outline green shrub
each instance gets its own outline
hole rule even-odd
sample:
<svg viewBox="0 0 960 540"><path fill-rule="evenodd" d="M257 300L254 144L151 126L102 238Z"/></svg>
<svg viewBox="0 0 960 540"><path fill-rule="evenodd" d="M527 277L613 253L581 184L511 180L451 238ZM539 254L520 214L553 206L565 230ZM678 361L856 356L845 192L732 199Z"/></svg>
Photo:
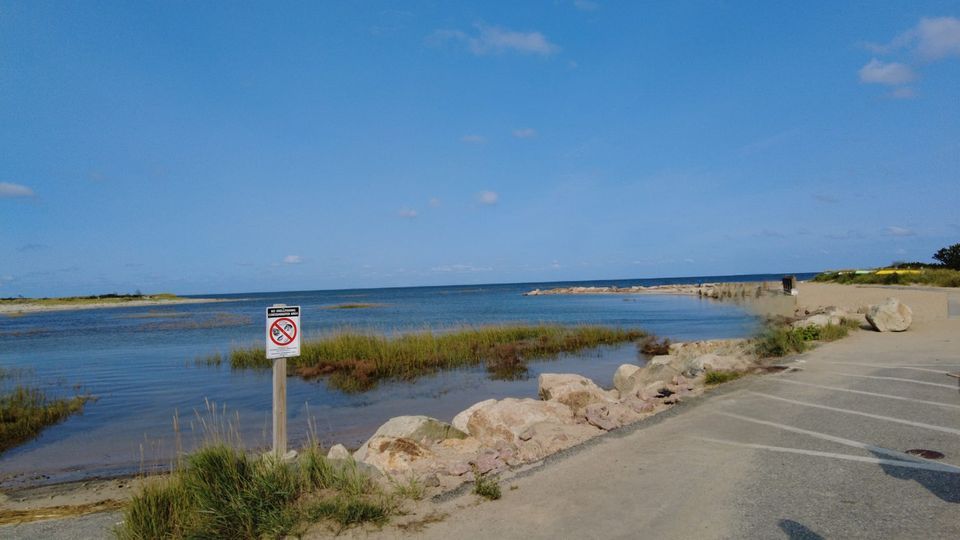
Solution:
<svg viewBox="0 0 960 540"><path fill-rule="evenodd" d="M475 467L474 469L475 481L473 492L476 494L489 500L496 500L501 498L501 489L499 484L495 478L489 475L480 475Z"/></svg>
<svg viewBox="0 0 960 540"><path fill-rule="evenodd" d="M715 385L725 383L742 377L745 373L734 371L708 371L705 375L705 384L710 385Z"/></svg>
<svg viewBox="0 0 960 540"><path fill-rule="evenodd" d="M858 327L858 322L848 319L843 319L840 325L831 324L821 327L814 325L810 325L802 327L792 327L787 324L768 324L766 328L755 340L754 345L755 352L760 358L779 357L803 352L809 348L809 342L816 341L833 341L847 336L850 330Z"/></svg>

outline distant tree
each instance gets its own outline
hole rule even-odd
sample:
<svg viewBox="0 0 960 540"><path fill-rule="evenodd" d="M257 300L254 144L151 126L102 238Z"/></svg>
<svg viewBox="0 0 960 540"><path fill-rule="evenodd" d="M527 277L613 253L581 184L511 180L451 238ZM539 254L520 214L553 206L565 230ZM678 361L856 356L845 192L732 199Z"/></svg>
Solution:
<svg viewBox="0 0 960 540"><path fill-rule="evenodd" d="M960 242L951 246L943 248L936 252L933 256L934 259L939 261L948 268L956 270L960 270Z"/></svg>

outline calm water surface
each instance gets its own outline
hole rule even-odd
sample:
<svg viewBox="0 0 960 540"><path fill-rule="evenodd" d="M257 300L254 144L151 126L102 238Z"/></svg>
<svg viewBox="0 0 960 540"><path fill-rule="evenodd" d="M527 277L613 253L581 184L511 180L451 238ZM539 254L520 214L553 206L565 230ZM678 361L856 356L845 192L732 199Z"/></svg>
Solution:
<svg viewBox="0 0 960 540"><path fill-rule="evenodd" d="M57 395L76 392L75 385L98 398L83 413L44 431L41 437L0 456L0 486L33 484L126 473L169 463L175 452L172 417L179 412L185 450L197 439L189 426L208 401L227 406L247 447L267 447L270 437L271 377L269 371L233 371L228 367L195 366L196 358L239 345L262 344L264 307L276 303L302 306L302 326L306 337L346 327L391 332L508 322L586 323L643 329L676 341L745 336L756 330L757 318L741 306L689 297L623 295L523 297L522 291L583 283L524 284L265 293L210 296L231 301L219 303L42 313L0 318L0 367L32 369L25 377ZM473 403L488 398L537 396L536 377L543 372L578 372L609 388L617 365L641 361L632 345L599 349L531 364L528 378L516 381L491 381L482 367L440 373L409 383L386 383L364 394L346 394L328 388L324 382L289 378L288 392L290 445L303 441L312 422L323 442L357 446L388 418L405 414L424 414L447 420ZM708 281L748 281L778 279L777 275L675 279L595 281L588 284L625 286ZM328 309L341 303L373 303L379 306L365 309Z"/></svg>

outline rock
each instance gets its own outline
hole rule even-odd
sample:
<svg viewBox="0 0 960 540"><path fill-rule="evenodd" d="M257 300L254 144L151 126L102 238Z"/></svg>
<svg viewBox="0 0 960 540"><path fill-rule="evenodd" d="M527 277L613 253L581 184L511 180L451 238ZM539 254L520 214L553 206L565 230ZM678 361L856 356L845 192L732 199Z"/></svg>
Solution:
<svg viewBox="0 0 960 540"><path fill-rule="evenodd" d="M703 371L735 371L744 370L749 367L750 362L742 357L734 356L722 356L715 354L710 353L699 356L689 362L689 370L684 372L694 376Z"/></svg>
<svg viewBox="0 0 960 540"><path fill-rule="evenodd" d="M422 478L422 482L425 487L439 487L441 484L438 475L434 473L431 473L426 475Z"/></svg>
<svg viewBox="0 0 960 540"><path fill-rule="evenodd" d="M506 469L506 464L499 457L498 452L494 451L490 452L486 452L477 457L471 464L476 467L476 472L482 475L492 472L495 473L501 472Z"/></svg>
<svg viewBox="0 0 960 540"><path fill-rule="evenodd" d="M874 329L880 332L884 332L888 331L899 332L907 330L912 322L912 310L897 299L892 297L886 299L883 303L869 306L866 315L867 320Z"/></svg>
<svg viewBox="0 0 960 540"><path fill-rule="evenodd" d="M675 367L671 364L656 364L652 365L648 365L637 371L627 379L633 383L630 387L631 394L640 388L645 388L650 385L657 382L662 382L666 383L672 380L674 376L681 374L680 370Z"/></svg>
<svg viewBox="0 0 960 540"><path fill-rule="evenodd" d="M578 444L602 433L603 431L589 424L577 424L567 425L554 422L539 422L528 427L524 434L525 439L520 443L517 455L519 462L528 462L540 460L547 456Z"/></svg>
<svg viewBox="0 0 960 540"><path fill-rule="evenodd" d="M334 460L348 459L352 456L349 451L344 445L340 444L336 444L331 447L327 455L327 459Z"/></svg>
<svg viewBox="0 0 960 540"><path fill-rule="evenodd" d="M821 328L831 324L831 316L824 314L816 314L800 320L793 323L792 326L796 328L803 328L811 326L815 326ZM837 319L838 323L839 319Z"/></svg>
<svg viewBox="0 0 960 540"><path fill-rule="evenodd" d="M395 475L413 472L419 467L427 467L434 457L433 452L416 441L408 438L385 436L374 436L362 447L363 453L363 458L357 460L377 469L386 474Z"/></svg>
<svg viewBox="0 0 960 540"><path fill-rule="evenodd" d="M390 419L378 428L371 438L384 437L406 438L419 442L434 442L452 438L461 439L467 436L464 432L442 421L425 416L399 416ZM354 455L356 461L364 461L368 445L364 444Z"/></svg>
<svg viewBox="0 0 960 540"><path fill-rule="evenodd" d="M471 414L467 423L468 434L487 443L494 444L500 441L515 445L521 442L520 435L535 424L545 422L561 425L571 425L575 423L573 412L570 408L560 402L507 398L480 406Z"/></svg>
<svg viewBox="0 0 960 540"><path fill-rule="evenodd" d="M618 403L594 403L584 407L584 417L588 423L606 431L616 429L640 419L640 415L627 405Z"/></svg>
<svg viewBox="0 0 960 540"><path fill-rule="evenodd" d="M496 402L496 399L489 399L477 403L465 410L457 414L452 421L452 425L457 429L465 433L469 433L467 428L468 420L476 410Z"/></svg>
<svg viewBox="0 0 960 540"><path fill-rule="evenodd" d="M575 374L541 374L538 379L539 396L542 400L559 402L569 407L575 412L579 411L589 404L598 402L603 403L615 401L608 392L599 387L589 379Z"/></svg>
<svg viewBox="0 0 960 540"><path fill-rule="evenodd" d="M634 373L641 368L638 366L630 364L622 364L616 371L613 378L613 385L622 395L630 390L631 386L629 383L629 377Z"/></svg>
<svg viewBox="0 0 960 540"><path fill-rule="evenodd" d="M646 366L661 365L670 365L676 358L676 356L670 355L657 355L652 357L648 362L647 360Z"/></svg>

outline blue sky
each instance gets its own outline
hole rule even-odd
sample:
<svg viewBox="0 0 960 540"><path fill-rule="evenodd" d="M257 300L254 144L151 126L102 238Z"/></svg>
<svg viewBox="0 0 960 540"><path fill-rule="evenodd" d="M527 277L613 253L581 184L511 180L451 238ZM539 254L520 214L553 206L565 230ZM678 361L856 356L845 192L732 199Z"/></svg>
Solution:
<svg viewBox="0 0 960 540"><path fill-rule="evenodd" d="M960 241L960 2L633 2L548 0L539 2L0 2L0 296L80 294L135 290L197 293L802 271L927 259L937 248Z"/></svg>

